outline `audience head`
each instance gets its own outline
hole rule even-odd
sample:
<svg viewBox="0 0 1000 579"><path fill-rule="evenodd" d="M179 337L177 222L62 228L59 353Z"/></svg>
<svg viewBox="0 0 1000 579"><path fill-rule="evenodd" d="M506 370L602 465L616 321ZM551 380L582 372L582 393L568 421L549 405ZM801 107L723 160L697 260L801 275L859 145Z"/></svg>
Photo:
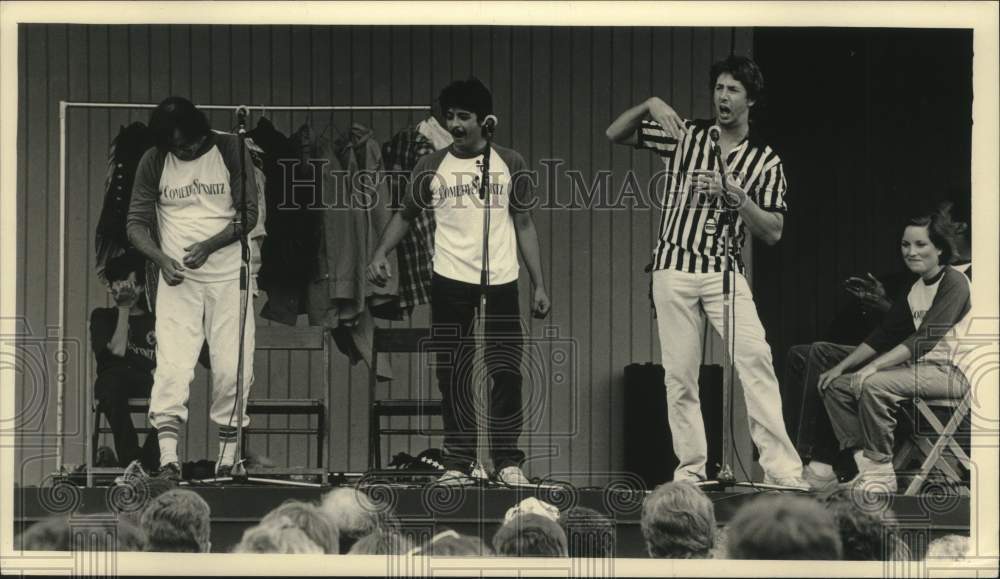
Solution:
<svg viewBox="0 0 1000 579"><path fill-rule="evenodd" d="M323 549L311 540L304 531L297 526L291 519L283 516L277 516L245 531L240 542L234 549L233 553L309 554L324 554Z"/></svg>
<svg viewBox="0 0 1000 579"><path fill-rule="evenodd" d="M495 535L492 542L497 556L524 557L568 557L568 551L566 534L557 522L546 516L535 514L524 514L516 516L502 525Z"/></svg>
<svg viewBox="0 0 1000 579"><path fill-rule="evenodd" d="M964 560L968 555L970 544L969 537L965 536L952 534L936 539L929 544L925 559L932 559L958 561Z"/></svg>
<svg viewBox="0 0 1000 579"><path fill-rule="evenodd" d="M818 501L809 498L789 496L766 496L754 500L741 508L727 526L727 557L733 559L795 560L840 560L842 555L841 539L833 517Z"/></svg>
<svg viewBox="0 0 1000 579"><path fill-rule="evenodd" d="M211 547L210 536L210 507L196 492L184 489L172 489L151 500L145 509L141 518L141 525L147 537L147 551L162 552L209 552Z"/></svg>
<svg viewBox="0 0 1000 579"><path fill-rule="evenodd" d="M900 555L894 530L893 516L891 512L879 512L863 506L867 503L859 495L862 491L851 489L839 489L822 497L821 501L832 516L839 532L844 560L856 560L879 561L897 559Z"/></svg>
<svg viewBox="0 0 1000 579"><path fill-rule="evenodd" d="M379 528L392 526L390 518L384 507L377 504L366 494L361 490L345 487L341 487L331 491L324 496L320 508L323 513L331 520L339 533L340 553L347 553L356 541L368 535Z"/></svg>
<svg viewBox="0 0 1000 579"><path fill-rule="evenodd" d="M327 554L339 554L339 533L334 524L327 515L314 505L299 501L289 500L270 512L262 519L261 524L266 524L282 518L288 519L307 535L311 541L322 548L323 552Z"/></svg>
<svg viewBox="0 0 1000 579"><path fill-rule="evenodd" d="M446 530L435 535L424 545L411 550L409 554L416 555L439 556L494 556L493 550L478 537L460 534L453 530Z"/></svg>
<svg viewBox="0 0 1000 579"><path fill-rule="evenodd" d="M568 547L568 553L570 557L596 558L615 557L615 524L611 519L595 510L585 507L577 506L569 509L562 513L558 521L566 534Z"/></svg>
<svg viewBox="0 0 1000 579"><path fill-rule="evenodd" d="M665 483L657 487L643 502L641 520L641 528L650 557L657 558L708 558L714 545L716 526L714 507L711 501L701 489L691 483L678 481Z"/></svg>
<svg viewBox="0 0 1000 579"><path fill-rule="evenodd" d="M355 542L347 553L361 555L401 555L411 551L414 547L413 542L394 529L380 527Z"/></svg>
<svg viewBox="0 0 1000 579"><path fill-rule="evenodd" d="M31 550L56 551L130 552L143 551L146 545L146 539L141 529L127 520L108 514L101 515L75 515L71 518L63 516L54 516L34 524L14 539L15 549Z"/></svg>

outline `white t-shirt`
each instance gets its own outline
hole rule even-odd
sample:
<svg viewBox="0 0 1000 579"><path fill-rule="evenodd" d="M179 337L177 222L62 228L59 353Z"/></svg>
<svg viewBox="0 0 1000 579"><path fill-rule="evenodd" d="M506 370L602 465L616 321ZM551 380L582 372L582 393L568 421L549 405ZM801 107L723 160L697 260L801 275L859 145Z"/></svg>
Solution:
<svg viewBox="0 0 1000 579"><path fill-rule="evenodd" d="M179 159L171 153L167 153L159 184L159 202L157 206L157 215L160 228L162 251L172 258L182 263L186 247L205 240L219 233L231 223L236 213L230 188L230 174L217 145L196 159L185 161ZM185 278L203 282L231 280L238 277L240 265L240 243L234 242L214 252L200 268L185 270Z"/></svg>
<svg viewBox="0 0 1000 579"><path fill-rule="evenodd" d="M409 192L404 201L404 214L411 218L424 209L434 211L435 226L434 273L453 280L478 284L481 276L485 203L478 197L484 155L464 156L449 147L422 157L413 170ZM513 150L493 145L490 158L489 233L489 285L499 285L517 280L519 271L517 241L511 213L530 210L534 197L523 158Z"/></svg>

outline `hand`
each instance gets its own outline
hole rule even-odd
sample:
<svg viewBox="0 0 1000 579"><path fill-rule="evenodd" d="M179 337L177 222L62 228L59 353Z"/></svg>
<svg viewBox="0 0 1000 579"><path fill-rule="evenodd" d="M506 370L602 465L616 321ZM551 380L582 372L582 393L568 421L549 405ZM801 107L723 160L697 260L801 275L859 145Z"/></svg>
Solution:
<svg viewBox="0 0 1000 579"><path fill-rule="evenodd" d="M854 276L848 278L844 283L845 290L850 293L858 300L865 311L872 312L886 312L891 308L892 304L886 297L885 289L882 283L870 273L867 273L865 278Z"/></svg>
<svg viewBox="0 0 1000 579"><path fill-rule="evenodd" d="M851 378L850 390L856 400L860 398L862 393L865 380L869 377L877 372L877 368L869 364L859 370L852 375Z"/></svg>
<svg viewBox="0 0 1000 579"><path fill-rule="evenodd" d="M818 389L822 394L828 386L837 378L843 374L844 370L838 365L820 374L818 384Z"/></svg>
<svg viewBox="0 0 1000 579"><path fill-rule="evenodd" d="M551 307L551 303L548 295L543 287L540 286L535 288L533 298L532 311L534 318L543 319L548 315Z"/></svg>
<svg viewBox="0 0 1000 579"><path fill-rule="evenodd" d="M185 269L180 263L173 259L165 256L158 264L160 268L161 274L168 285L174 286L180 284L185 278L184 273Z"/></svg>
<svg viewBox="0 0 1000 579"><path fill-rule="evenodd" d="M212 244L207 241L202 241L183 248L186 253L183 259L184 265L191 269L198 269L206 262L208 258L216 249Z"/></svg>
<svg viewBox="0 0 1000 579"><path fill-rule="evenodd" d="M726 183L727 189L723 189L721 174L718 172L701 172L696 175L694 183L695 192L709 195L711 199L721 198L726 206L731 209L738 209L743 206L746 199L746 194L733 179L728 179Z"/></svg>
<svg viewBox="0 0 1000 579"><path fill-rule="evenodd" d="M118 307L129 309L138 301L138 294L136 286L131 281L123 280L112 282L110 290L113 299Z"/></svg>
<svg viewBox="0 0 1000 579"><path fill-rule="evenodd" d="M660 124L664 130L668 135L677 140L681 140L688 132L683 120L674 110L661 99L657 97L652 97L647 102L649 113L653 120Z"/></svg>
<svg viewBox="0 0 1000 579"><path fill-rule="evenodd" d="M385 255L381 253L376 253L373 257L367 268L367 275L368 281L380 287L384 287L389 279L392 277L389 262Z"/></svg>

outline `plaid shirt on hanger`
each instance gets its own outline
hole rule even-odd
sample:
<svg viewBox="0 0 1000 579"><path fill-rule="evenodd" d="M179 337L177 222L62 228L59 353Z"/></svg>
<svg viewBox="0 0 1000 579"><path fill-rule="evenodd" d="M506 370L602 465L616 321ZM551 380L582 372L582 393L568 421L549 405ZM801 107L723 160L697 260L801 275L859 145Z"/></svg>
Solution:
<svg viewBox="0 0 1000 579"><path fill-rule="evenodd" d="M430 302L430 289L433 272L434 240L435 224L432 211L424 211L411 222L409 230L396 248L396 255L399 271L399 306L412 313L413 306ZM382 152L384 166L390 171L398 172L390 181L390 191L393 196L393 207L401 208L409 176L419 159L435 150L432 142L414 128L410 127L399 132L383 145Z"/></svg>

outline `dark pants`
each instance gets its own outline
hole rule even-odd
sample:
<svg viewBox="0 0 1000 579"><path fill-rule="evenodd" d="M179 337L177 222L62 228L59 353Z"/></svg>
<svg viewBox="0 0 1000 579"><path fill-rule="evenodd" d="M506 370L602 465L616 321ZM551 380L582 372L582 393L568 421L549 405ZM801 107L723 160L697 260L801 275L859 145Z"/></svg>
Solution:
<svg viewBox="0 0 1000 579"><path fill-rule="evenodd" d="M829 464L835 464L839 453L837 439L830 420L823 403L823 396L818 387L819 376L847 357L855 347L825 342L792 346L788 353L783 388L801 389L801 402L798 406L797 422L794 418L790 434L803 461L815 460Z"/></svg>
<svg viewBox="0 0 1000 579"><path fill-rule="evenodd" d="M520 466L525 454L516 447L522 428L522 376L520 367L524 337L520 318L517 281L490 287L487 293L484 356L487 376L483 376L474 363L476 351L473 322L479 306L480 286L453 280L434 274L431 297L434 349L437 353L436 373L442 397L443 419L445 431L443 463L447 469L468 472L476 458L478 416L474 404L474 394L487 378L491 378L487 426L491 457L496 471L511 465Z"/></svg>
<svg viewBox="0 0 1000 579"><path fill-rule="evenodd" d="M159 465L159 449L157 437L155 432L148 434L141 450L128 405L129 398L140 398L149 397L153 381L152 375L148 372L136 370L128 367L115 367L106 370L98 375L95 384L95 397L98 403L98 410L105 416L112 431L116 453L121 467L126 466L136 459L140 459L144 468L155 470Z"/></svg>

